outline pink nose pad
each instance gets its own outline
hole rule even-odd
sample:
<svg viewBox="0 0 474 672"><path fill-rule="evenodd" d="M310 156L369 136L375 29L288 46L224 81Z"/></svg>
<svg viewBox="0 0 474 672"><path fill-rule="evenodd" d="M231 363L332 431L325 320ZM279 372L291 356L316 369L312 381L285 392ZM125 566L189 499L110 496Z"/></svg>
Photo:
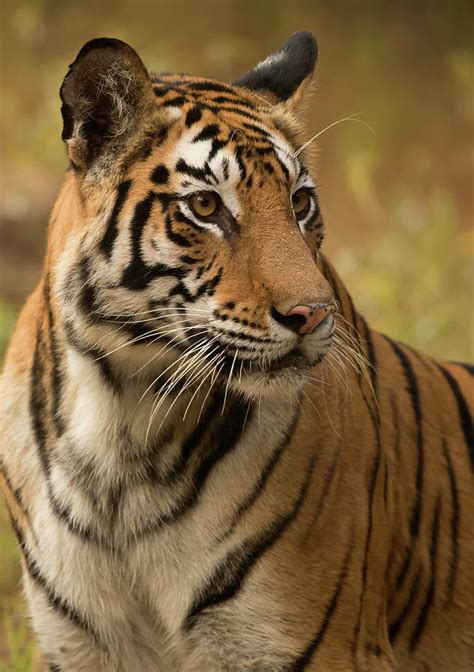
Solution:
<svg viewBox="0 0 474 672"><path fill-rule="evenodd" d="M330 306L323 306L313 307L305 305L299 305L292 308L287 314L287 316L296 315L300 315L304 317L306 321L299 329L298 333L301 335L310 334L318 327L332 310Z"/></svg>

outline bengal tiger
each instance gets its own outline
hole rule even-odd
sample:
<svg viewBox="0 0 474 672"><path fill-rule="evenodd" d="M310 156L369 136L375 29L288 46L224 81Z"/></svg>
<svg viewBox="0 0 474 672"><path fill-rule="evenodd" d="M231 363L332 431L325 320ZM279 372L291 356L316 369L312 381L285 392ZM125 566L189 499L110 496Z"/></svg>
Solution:
<svg viewBox="0 0 474 672"><path fill-rule="evenodd" d="M43 275L22 313L8 351L1 380L1 466L3 487L22 557L24 584L33 627L51 672L166 672L349 672L466 672L474 670L474 512L473 505L472 366L436 361L369 328L329 261L322 255L323 223L314 182L303 161L304 145L297 113L316 64L317 46L311 33L301 32L231 85L189 75L150 75L134 50L120 40L103 38L86 43L70 67L61 88L63 135L71 163L51 217Z"/></svg>

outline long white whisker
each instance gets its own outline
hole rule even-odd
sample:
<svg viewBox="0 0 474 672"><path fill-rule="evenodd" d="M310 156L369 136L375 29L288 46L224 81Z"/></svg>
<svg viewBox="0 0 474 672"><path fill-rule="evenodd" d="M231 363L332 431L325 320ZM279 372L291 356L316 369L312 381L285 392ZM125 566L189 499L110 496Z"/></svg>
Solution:
<svg viewBox="0 0 474 672"><path fill-rule="evenodd" d="M330 124L324 128L314 135L299 148L292 156L293 159L297 157L305 148L326 131L335 126L345 121L352 121L357 122L365 126L375 135L374 129L366 122L360 119L356 118L356 115L361 113L354 113L354 114L347 116L336 121Z"/></svg>
<svg viewBox="0 0 474 672"><path fill-rule="evenodd" d="M220 358L224 358L222 353L218 353L218 354L214 356L201 372L202 375L210 366L210 369L194 392L186 408L182 418L183 422L184 421L193 401L204 383L215 371L216 365L220 360Z"/></svg>
<svg viewBox="0 0 474 672"><path fill-rule="evenodd" d="M233 371L238 354L238 350L237 348L232 362L225 389L223 404L222 410L221 411L221 415L223 415L225 407L230 381L232 377Z"/></svg>

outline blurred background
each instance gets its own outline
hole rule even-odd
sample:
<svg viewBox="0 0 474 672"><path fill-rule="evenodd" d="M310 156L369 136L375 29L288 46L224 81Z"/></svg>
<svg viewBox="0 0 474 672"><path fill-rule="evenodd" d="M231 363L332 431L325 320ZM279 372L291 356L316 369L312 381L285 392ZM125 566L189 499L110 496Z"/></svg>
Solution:
<svg viewBox="0 0 474 672"><path fill-rule="evenodd" d="M18 310L38 279L44 248L48 216L67 164L62 144L58 91L68 65L84 42L99 35L121 38L136 48L149 70L190 72L225 80L236 78L277 47L295 30L312 30L321 48L315 91L304 112L308 137L341 118L356 113L374 129L375 135L362 125L348 120L319 136L315 173L327 229L325 247L358 304L372 325L437 357L473 361L473 261L472 195L474 14L471 0L345 0L281 0L0 0L0 161L0 358L14 325ZM0 671L34 670L36 653L25 623L18 556L2 502L0 512Z"/></svg>

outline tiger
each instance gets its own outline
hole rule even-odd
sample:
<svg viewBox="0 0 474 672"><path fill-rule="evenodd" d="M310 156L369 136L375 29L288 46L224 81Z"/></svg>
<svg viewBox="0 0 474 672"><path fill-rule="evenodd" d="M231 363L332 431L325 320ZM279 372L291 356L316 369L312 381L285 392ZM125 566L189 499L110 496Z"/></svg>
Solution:
<svg viewBox="0 0 474 672"><path fill-rule="evenodd" d="M466 672L474 670L474 584L472 366L433 359L369 327L330 261L320 252L325 230L315 183L308 167L300 112L316 67L318 48L312 33L300 32L232 84L181 74L150 75L134 49L118 39L97 38L84 45L67 72L60 91L64 141L70 163L51 216L42 276L21 314L7 353L0 385L1 483L20 550L24 587L33 629L50 672Z"/></svg>

